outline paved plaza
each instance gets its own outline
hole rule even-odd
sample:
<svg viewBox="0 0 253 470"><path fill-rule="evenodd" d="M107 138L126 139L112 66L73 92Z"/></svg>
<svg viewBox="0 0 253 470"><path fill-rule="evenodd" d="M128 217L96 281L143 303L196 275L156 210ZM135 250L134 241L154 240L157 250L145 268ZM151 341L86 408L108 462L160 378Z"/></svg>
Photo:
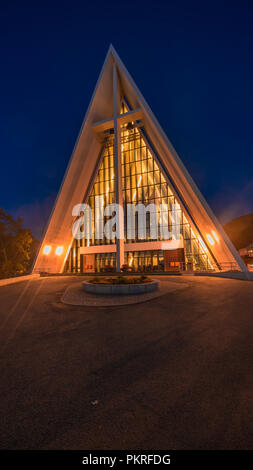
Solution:
<svg viewBox="0 0 253 470"><path fill-rule="evenodd" d="M0 287L0 338L1 344L0 365L1 369L0 392L0 447L8 449L252 449L253 435L253 286L252 282L206 277L182 276L160 276L160 282L169 286L170 282L184 284L183 288L171 291L164 289L164 295L139 304L107 307L67 305L60 301L67 287L74 286L83 278L69 277L41 278Z"/></svg>

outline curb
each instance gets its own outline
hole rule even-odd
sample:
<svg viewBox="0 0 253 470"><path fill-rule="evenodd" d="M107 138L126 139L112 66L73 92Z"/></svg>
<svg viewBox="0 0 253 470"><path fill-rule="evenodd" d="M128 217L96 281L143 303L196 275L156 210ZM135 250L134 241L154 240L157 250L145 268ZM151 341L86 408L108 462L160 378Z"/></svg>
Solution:
<svg viewBox="0 0 253 470"><path fill-rule="evenodd" d="M85 291L89 293L105 295L126 295L143 294L152 292L156 290L160 285L160 281L156 280L152 280L151 282L135 284L116 284L112 285L108 284L94 284L87 281L82 281L82 286Z"/></svg>
<svg viewBox="0 0 253 470"><path fill-rule="evenodd" d="M40 278L40 274L32 274L28 275L16 277L3 279L0 280L0 286L5 286L10 284L14 284L20 282L32 279L35 279Z"/></svg>

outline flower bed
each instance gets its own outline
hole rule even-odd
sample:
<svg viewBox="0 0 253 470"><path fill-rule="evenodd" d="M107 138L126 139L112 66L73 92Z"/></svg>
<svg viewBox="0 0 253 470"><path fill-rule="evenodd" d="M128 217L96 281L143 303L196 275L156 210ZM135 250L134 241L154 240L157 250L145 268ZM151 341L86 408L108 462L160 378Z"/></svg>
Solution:
<svg viewBox="0 0 253 470"><path fill-rule="evenodd" d="M89 282L93 284L113 285L132 284L138 284L142 283L152 282L152 279L148 278L147 276L143 275L136 277L127 277L119 275L120 276L108 277L95 277L88 281Z"/></svg>
<svg viewBox="0 0 253 470"><path fill-rule="evenodd" d="M82 284L84 290L89 293L107 295L120 295L137 294L141 294L145 293L152 292L158 288L159 281L155 281L151 279L146 276L132 277L116 276L118 277L103 278L95 277L88 281L84 281Z"/></svg>

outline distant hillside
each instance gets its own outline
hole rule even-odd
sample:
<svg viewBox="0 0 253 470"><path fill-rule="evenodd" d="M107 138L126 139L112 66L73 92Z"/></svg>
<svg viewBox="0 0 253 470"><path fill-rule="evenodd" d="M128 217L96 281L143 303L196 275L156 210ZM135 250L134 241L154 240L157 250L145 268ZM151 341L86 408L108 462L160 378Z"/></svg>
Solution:
<svg viewBox="0 0 253 470"><path fill-rule="evenodd" d="M239 217L224 225L224 229L234 245L238 249L246 247L253 241L253 214L248 214L243 216Z"/></svg>

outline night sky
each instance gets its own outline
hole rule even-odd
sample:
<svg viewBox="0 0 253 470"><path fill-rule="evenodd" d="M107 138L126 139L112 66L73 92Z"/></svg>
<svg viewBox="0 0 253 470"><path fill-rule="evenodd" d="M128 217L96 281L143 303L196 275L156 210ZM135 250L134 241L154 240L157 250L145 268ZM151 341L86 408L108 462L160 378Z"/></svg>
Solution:
<svg viewBox="0 0 253 470"><path fill-rule="evenodd" d="M39 238L56 196L92 93L110 43L112 43L189 171L210 205L223 223L237 216L253 212L252 131L253 97L253 3L249 1L158 1L149 2L127 0L123 2L99 1L24 1L0 0L0 47L1 51L0 102L1 181L0 206L15 216L20 215Z"/></svg>

